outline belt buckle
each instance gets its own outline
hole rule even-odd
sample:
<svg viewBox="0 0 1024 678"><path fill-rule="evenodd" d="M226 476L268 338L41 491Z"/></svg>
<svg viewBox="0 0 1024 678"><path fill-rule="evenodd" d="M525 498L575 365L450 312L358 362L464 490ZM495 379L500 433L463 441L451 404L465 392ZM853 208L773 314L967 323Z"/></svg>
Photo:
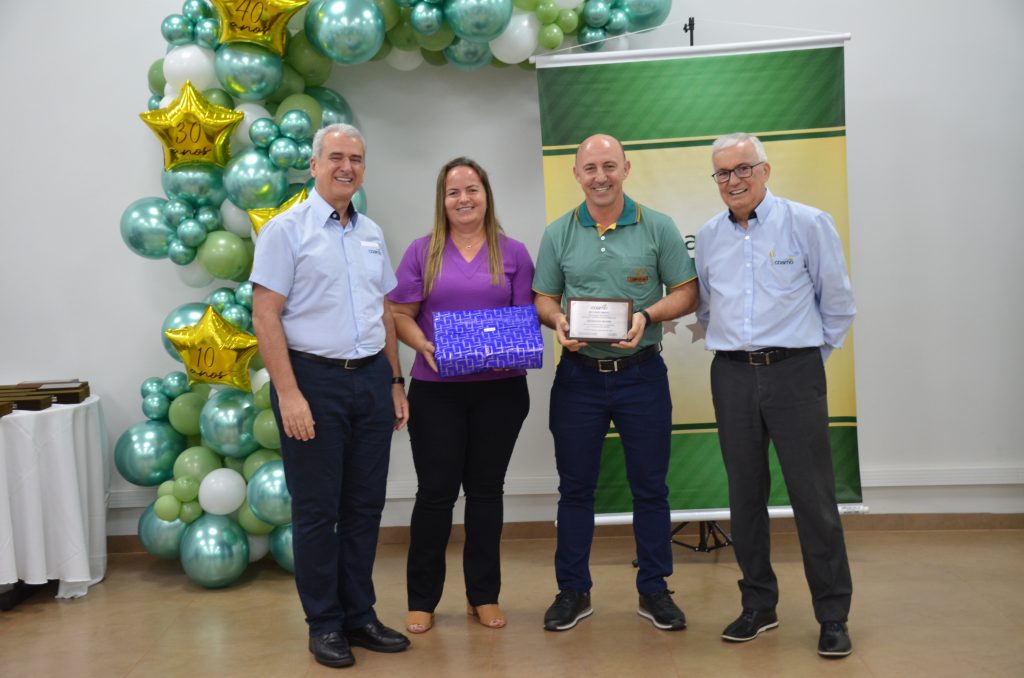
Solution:
<svg viewBox="0 0 1024 678"><path fill-rule="evenodd" d="M347 370L354 370L358 369L359 365L352 363L356 363L361 359L345 359L343 364L343 368Z"/></svg>
<svg viewBox="0 0 1024 678"><path fill-rule="evenodd" d="M771 364L770 352L760 351L762 352L749 352L747 355L749 364L756 366L767 366ZM761 360L755 360L755 356L759 357Z"/></svg>
<svg viewBox="0 0 1024 678"><path fill-rule="evenodd" d="M618 371L618 359L597 359L597 368L600 373L614 373ZM606 369L604 365L607 363L611 365L611 367Z"/></svg>

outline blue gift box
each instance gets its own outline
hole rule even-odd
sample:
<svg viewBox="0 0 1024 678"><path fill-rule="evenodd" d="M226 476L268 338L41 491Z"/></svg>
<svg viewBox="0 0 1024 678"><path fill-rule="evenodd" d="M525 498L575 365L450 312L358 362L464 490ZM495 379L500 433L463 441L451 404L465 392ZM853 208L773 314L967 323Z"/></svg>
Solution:
<svg viewBox="0 0 1024 678"><path fill-rule="evenodd" d="M479 373L498 368L513 369L538 368L542 366L544 347L536 310L533 306L512 307L461 311L433 312L435 357L440 376L446 377Z"/></svg>

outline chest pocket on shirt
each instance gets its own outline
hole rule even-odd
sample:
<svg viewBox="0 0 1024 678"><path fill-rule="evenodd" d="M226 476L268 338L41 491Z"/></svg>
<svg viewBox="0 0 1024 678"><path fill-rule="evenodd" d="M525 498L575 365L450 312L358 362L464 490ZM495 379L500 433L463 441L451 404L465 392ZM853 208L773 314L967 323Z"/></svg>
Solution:
<svg viewBox="0 0 1024 678"><path fill-rule="evenodd" d="M361 240L360 243L362 258L367 274L374 279L380 279L384 264L384 252L382 242L371 240Z"/></svg>
<svg viewBox="0 0 1024 678"><path fill-rule="evenodd" d="M644 256L633 256L623 257L618 265L620 279L617 283L628 290L642 290L658 284L659 280L657 269L657 259L653 254Z"/></svg>
<svg viewBox="0 0 1024 678"><path fill-rule="evenodd" d="M780 290L791 290L809 282L802 253L796 250L787 252L772 250L766 260L764 265L769 274L766 278L766 283Z"/></svg>

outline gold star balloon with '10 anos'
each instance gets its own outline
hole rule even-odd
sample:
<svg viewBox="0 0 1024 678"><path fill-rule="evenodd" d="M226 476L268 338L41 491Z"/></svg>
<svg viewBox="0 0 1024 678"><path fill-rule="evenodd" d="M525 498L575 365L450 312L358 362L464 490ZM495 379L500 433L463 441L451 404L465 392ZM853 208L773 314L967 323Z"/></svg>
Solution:
<svg viewBox="0 0 1024 678"><path fill-rule="evenodd" d="M287 37L287 25L293 14L308 4L308 0L211 0L220 18L220 32L219 39L220 43L247 42L263 46L280 56L284 54Z"/></svg>
<svg viewBox="0 0 1024 678"><path fill-rule="evenodd" d="M197 324L181 328L165 330L165 334L181 357L188 374L189 383L219 383L247 392L252 391L249 375L249 363L256 354L258 349L256 336L238 330L224 319L213 307L209 306Z"/></svg>
<svg viewBox="0 0 1024 678"><path fill-rule="evenodd" d="M207 163L222 166L228 161L230 153L229 146L230 136L236 125L243 120L244 114L209 102L190 82L186 80L179 95L165 108L140 113L140 118L150 127L160 140L164 148L164 169L168 170L187 163Z"/></svg>

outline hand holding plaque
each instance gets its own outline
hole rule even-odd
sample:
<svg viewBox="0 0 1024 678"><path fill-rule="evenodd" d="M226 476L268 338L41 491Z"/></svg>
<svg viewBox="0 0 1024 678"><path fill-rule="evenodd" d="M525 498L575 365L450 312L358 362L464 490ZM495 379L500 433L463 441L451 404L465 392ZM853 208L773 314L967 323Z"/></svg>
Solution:
<svg viewBox="0 0 1024 678"><path fill-rule="evenodd" d="M567 317L569 325L568 338L574 340L597 343L614 343L627 341L627 335L630 329L633 313L633 305L631 299L569 297L567 304Z"/></svg>

